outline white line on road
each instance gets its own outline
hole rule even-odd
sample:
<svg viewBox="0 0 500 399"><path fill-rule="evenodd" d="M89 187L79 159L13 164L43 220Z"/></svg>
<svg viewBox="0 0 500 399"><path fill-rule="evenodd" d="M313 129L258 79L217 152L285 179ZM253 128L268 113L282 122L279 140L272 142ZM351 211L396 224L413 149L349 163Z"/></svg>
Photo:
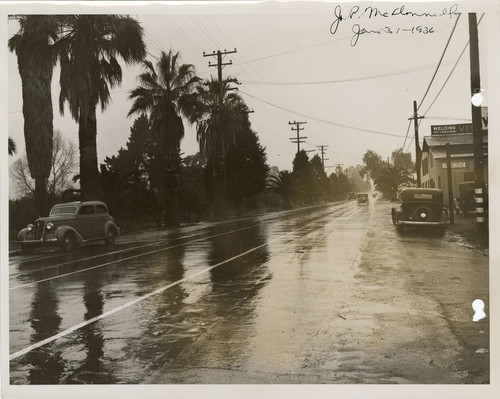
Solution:
<svg viewBox="0 0 500 399"><path fill-rule="evenodd" d="M274 239L265 242L265 243L211 266L183 278L158 289L115 308L100 315L86 321L78 324L60 333L38 342L9 356L9 361L11 361L30 352L35 349L45 345L65 336L77 330L129 307L137 303L141 302L170 288L207 272L215 268L239 258L268 245L269 243L280 240L317 222L317 220L314 221Z"/></svg>

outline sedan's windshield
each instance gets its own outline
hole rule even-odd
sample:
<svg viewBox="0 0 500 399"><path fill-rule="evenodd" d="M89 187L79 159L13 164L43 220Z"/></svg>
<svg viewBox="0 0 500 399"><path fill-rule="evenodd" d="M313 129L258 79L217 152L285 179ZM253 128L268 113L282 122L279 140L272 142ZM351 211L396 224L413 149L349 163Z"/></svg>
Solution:
<svg viewBox="0 0 500 399"><path fill-rule="evenodd" d="M77 210L77 207L75 206L58 206L51 209L50 216L58 215L63 214L72 214L70 215L76 214Z"/></svg>

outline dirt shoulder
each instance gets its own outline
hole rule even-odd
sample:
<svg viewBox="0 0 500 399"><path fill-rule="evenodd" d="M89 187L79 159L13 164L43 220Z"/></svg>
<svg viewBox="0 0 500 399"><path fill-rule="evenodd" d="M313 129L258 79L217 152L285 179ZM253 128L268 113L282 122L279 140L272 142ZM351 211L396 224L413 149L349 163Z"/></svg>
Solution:
<svg viewBox="0 0 500 399"><path fill-rule="evenodd" d="M463 243L475 248L485 251L489 251L489 235L488 231L478 231L474 217L472 216L455 215L454 224L448 226L448 235L450 236L450 240L454 240L463 241Z"/></svg>

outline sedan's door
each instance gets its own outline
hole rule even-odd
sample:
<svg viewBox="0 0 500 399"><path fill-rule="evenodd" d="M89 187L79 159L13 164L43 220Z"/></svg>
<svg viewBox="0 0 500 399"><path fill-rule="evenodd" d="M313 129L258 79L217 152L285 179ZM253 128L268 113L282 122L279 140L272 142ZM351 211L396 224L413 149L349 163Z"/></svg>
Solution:
<svg viewBox="0 0 500 399"><path fill-rule="evenodd" d="M84 240L88 240L96 238L96 232L97 234L96 225L96 217L94 205L84 205L80 208L78 216L78 231Z"/></svg>

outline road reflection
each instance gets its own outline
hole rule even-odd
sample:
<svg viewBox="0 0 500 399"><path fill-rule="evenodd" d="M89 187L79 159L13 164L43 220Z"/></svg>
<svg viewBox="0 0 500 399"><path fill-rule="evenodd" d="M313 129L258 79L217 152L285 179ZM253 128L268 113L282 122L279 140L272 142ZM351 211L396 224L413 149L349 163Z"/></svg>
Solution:
<svg viewBox="0 0 500 399"><path fill-rule="evenodd" d="M79 331L77 342L82 343L83 347L82 352L85 352L85 357L81 363L65 382L69 384L88 383L107 384L115 382L110 370L105 363L104 356L104 347L105 343L102 328L102 322L98 321L90 324ZM82 292L85 309L84 320L86 321L102 314L104 305L104 297L102 292L102 288L104 284L102 274L100 273L86 273L84 277L84 284Z"/></svg>
<svg viewBox="0 0 500 399"><path fill-rule="evenodd" d="M30 319L33 332L30 338L32 344L36 343L58 333L62 320L58 312L60 302L51 282L46 282L38 284L32 300ZM26 364L31 365L28 378L30 384L59 384L64 371L64 362L59 352L54 352L52 346L38 348L30 352L26 356Z"/></svg>

